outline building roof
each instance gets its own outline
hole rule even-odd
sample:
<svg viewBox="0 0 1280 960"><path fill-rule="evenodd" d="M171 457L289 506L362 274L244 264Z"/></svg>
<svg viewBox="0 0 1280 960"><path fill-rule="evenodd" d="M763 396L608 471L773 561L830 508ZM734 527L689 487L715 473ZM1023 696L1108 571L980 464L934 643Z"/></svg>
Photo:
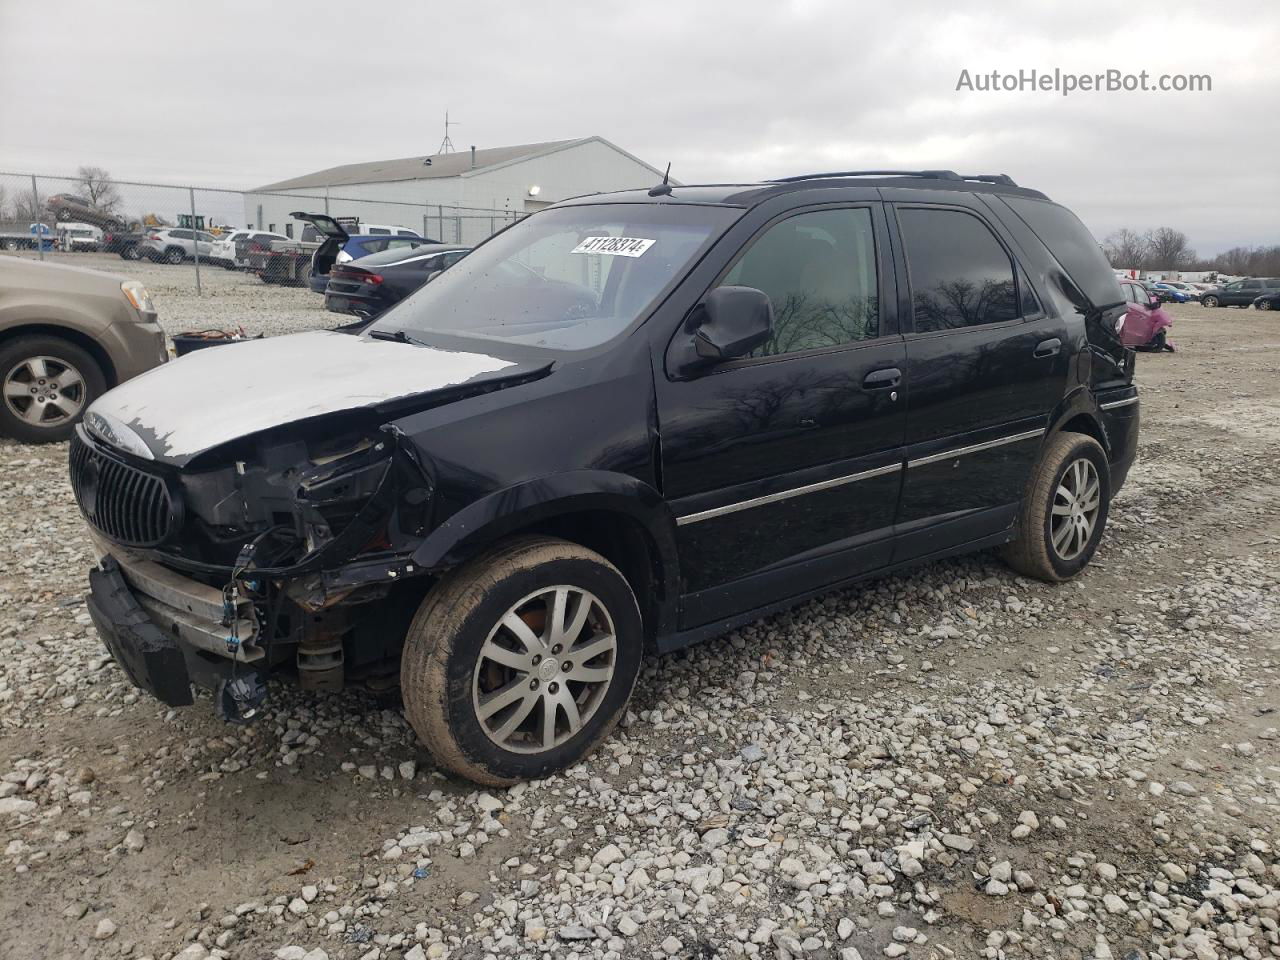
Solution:
<svg viewBox="0 0 1280 960"><path fill-rule="evenodd" d="M257 193L304 188L320 188L354 184L432 179L462 176L528 159L592 141L602 142L628 156L624 151L600 137L564 140L481 149L476 149L474 168L470 148L444 154L341 165L298 177L257 187L248 192Z"/></svg>

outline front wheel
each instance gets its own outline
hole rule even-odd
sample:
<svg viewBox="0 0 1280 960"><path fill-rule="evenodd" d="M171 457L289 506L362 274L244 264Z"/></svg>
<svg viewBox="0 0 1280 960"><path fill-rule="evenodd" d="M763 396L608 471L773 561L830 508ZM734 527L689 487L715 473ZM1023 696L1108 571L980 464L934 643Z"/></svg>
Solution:
<svg viewBox="0 0 1280 960"><path fill-rule="evenodd" d="M1271 305L1270 301L1266 300L1260 300L1256 305L1257 309L1267 311L1271 309Z"/></svg>
<svg viewBox="0 0 1280 960"><path fill-rule="evenodd" d="M1214 296L1204 296L1201 301L1202 306L1213 308L1219 307L1219 299Z"/></svg>
<svg viewBox="0 0 1280 960"><path fill-rule="evenodd" d="M32 443L59 442L69 438L87 406L105 391L106 383L100 366L83 348L68 341L52 336L15 337L0 348L0 386L4 395L0 405L0 434L6 434L21 442Z"/></svg>
<svg viewBox="0 0 1280 960"><path fill-rule="evenodd" d="M164 256L164 261L172 265L181 264L185 258L185 252L180 247L171 247L166 250Z"/></svg>
<svg viewBox="0 0 1280 960"><path fill-rule="evenodd" d="M1111 493L1109 467L1105 452L1097 441L1084 434L1064 432L1056 435L1048 442L1022 502L1017 521L1015 539L1004 548L1004 559L1019 573L1049 582L1061 582L1076 576L1090 561L1100 541L1108 515Z"/></svg>
<svg viewBox="0 0 1280 960"><path fill-rule="evenodd" d="M430 591L409 628L402 656L401 687L407 718L439 765L478 783L497 786L546 776L572 765L593 750L616 726L631 695L642 657L642 623L635 596L623 575L604 557L579 545L547 537L526 537L504 543L450 573Z"/></svg>

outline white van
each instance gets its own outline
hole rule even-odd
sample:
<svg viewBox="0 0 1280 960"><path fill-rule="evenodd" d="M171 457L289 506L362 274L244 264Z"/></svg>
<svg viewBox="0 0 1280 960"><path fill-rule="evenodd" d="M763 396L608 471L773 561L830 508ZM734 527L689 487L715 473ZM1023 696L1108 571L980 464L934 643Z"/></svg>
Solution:
<svg viewBox="0 0 1280 960"><path fill-rule="evenodd" d="M98 227L87 223L75 222L60 222L57 227L59 246L66 251L83 251L90 252L99 250L103 237L103 231Z"/></svg>

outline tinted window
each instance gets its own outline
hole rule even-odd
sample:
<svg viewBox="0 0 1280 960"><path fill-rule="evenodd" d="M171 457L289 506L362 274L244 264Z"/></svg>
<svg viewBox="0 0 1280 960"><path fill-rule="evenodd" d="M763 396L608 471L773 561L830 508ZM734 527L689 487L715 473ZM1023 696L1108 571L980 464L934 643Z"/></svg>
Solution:
<svg viewBox="0 0 1280 960"><path fill-rule="evenodd" d="M398 236L410 236L408 237L416 236L413 231L405 230L400 230L396 232Z"/></svg>
<svg viewBox="0 0 1280 960"><path fill-rule="evenodd" d="M775 224L755 240L722 281L722 285L752 286L765 292L773 303L774 325L771 339L751 356L767 356L845 344L878 336L879 321L875 247L871 211L865 208L816 211L798 215Z"/></svg>
<svg viewBox="0 0 1280 960"><path fill-rule="evenodd" d="M170 236L175 239L182 239L184 240L192 238L192 234L189 230L175 229L170 231Z"/></svg>
<svg viewBox="0 0 1280 960"><path fill-rule="evenodd" d="M285 228L286 237L293 239L293 223L286 223Z"/></svg>
<svg viewBox="0 0 1280 960"><path fill-rule="evenodd" d="M1011 320L1020 317L1016 296L1012 261L986 225L976 217L959 210L899 209L898 214L907 261L914 316L914 329L918 332L932 332Z"/></svg>
<svg viewBox="0 0 1280 960"><path fill-rule="evenodd" d="M1244 281L1241 285L1241 290L1260 290L1262 286L1261 282L1256 280L1252 280L1248 281Z"/></svg>
<svg viewBox="0 0 1280 960"><path fill-rule="evenodd" d="M387 229L374 227L368 229L368 232L373 235L388 235L391 231Z"/></svg>
<svg viewBox="0 0 1280 960"><path fill-rule="evenodd" d="M1077 286L1096 307L1119 301L1117 282L1111 267L1096 241L1080 220L1069 210L1052 202L1027 198L1004 196L1002 200L1024 220L1053 254Z"/></svg>

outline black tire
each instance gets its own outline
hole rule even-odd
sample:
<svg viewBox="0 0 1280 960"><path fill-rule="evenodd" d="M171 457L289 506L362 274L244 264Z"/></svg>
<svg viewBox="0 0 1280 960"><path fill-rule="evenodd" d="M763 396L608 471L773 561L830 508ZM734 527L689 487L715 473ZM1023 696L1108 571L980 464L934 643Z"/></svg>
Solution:
<svg viewBox="0 0 1280 960"><path fill-rule="evenodd" d="M1219 299L1215 296L1210 295L1202 298L1201 303L1203 307L1215 308L1219 306Z"/></svg>
<svg viewBox="0 0 1280 960"><path fill-rule="evenodd" d="M1263 311L1268 311L1271 309L1271 305L1269 301L1265 300L1261 300L1256 304L1256 308Z"/></svg>
<svg viewBox="0 0 1280 960"><path fill-rule="evenodd" d="M123 260L130 261L136 261L140 259L141 255L135 243L124 247L119 251L119 255Z"/></svg>
<svg viewBox="0 0 1280 960"><path fill-rule="evenodd" d="M24 443L60 442L69 439L85 409L107 389L106 382L102 369L90 354L75 344L55 336L19 337L0 346L0 388L7 382L13 369L30 358L49 357L79 373L83 386L83 391L78 393L79 405L77 416L49 426L38 426L22 418L14 408L21 405L6 398L0 400L0 432Z"/></svg>
<svg viewBox="0 0 1280 960"><path fill-rule="evenodd" d="M1105 452L1096 440L1084 434L1062 432L1051 437L1047 443L1022 501L1015 527L1016 536L1003 550L1004 559L1016 572L1048 582L1061 582L1071 579L1082 571L1095 553L1105 528L1111 495L1109 466ZM1055 502L1068 470L1083 459L1091 464L1098 483L1098 506L1089 535L1078 552L1060 550L1054 545ZM1072 521L1072 516L1059 517L1059 523Z"/></svg>
<svg viewBox="0 0 1280 960"><path fill-rule="evenodd" d="M550 775L579 761L609 735L623 715L639 671L643 652L642 622L634 594L622 574L605 558L577 544L545 537L520 537L495 547L445 576L427 595L409 628L402 655L401 688L407 718L439 766L481 784L500 786ZM561 744L529 752L507 749L489 734L478 714L482 650L507 613L538 592L560 584L589 592L603 606L615 639L610 678L594 690L584 687L572 696L589 698L590 711L581 718L581 728ZM538 702L520 723L537 729L544 715L546 699L522 695ZM545 697L557 693L554 678L542 672ZM533 677L529 689L538 689L537 670L532 669L517 681ZM561 713L552 707L553 729L559 729ZM574 665L562 657L559 664L566 671ZM572 692L566 680L563 691Z"/></svg>
<svg viewBox="0 0 1280 960"><path fill-rule="evenodd" d="M168 247L164 252L164 261L169 264L174 265L181 264L185 258L185 251L180 247Z"/></svg>

